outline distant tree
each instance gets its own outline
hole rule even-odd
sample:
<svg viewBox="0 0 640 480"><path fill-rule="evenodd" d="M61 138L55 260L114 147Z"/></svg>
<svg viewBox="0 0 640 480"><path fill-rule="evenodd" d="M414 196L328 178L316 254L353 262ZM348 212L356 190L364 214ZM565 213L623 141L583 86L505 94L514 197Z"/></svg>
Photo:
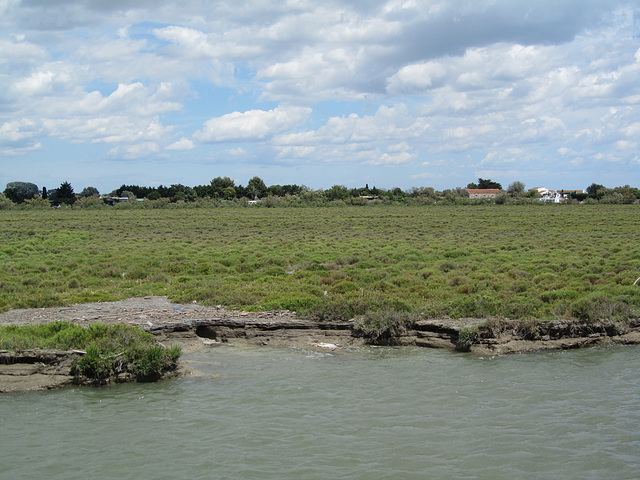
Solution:
<svg viewBox="0 0 640 480"><path fill-rule="evenodd" d="M245 187L240 184L233 187L235 191L235 198L251 197L253 195L248 191L247 187Z"/></svg>
<svg viewBox="0 0 640 480"><path fill-rule="evenodd" d="M276 188L279 192L279 196L296 195L299 193L299 187L296 185L275 185ZM273 186L269 186L269 190L270 192Z"/></svg>
<svg viewBox="0 0 640 480"><path fill-rule="evenodd" d="M282 186L280 185L272 185L267 188L267 192L269 196L276 196L280 197L284 196L284 190Z"/></svg>
<svg viewBox="0 0 640 480"><path fill-rule="evenodd" d="M390 191L394 198L404 198L404 194L403 190L399 187L395 187Z"/></svg>
<svg viewBox="0 0 640 480"><path fill-rule="evenodd" d="M525 185L524 183L519 181L515 181L508 186L507 192L510 196L515 197L523 195L525 191Z"/></svg>
<svg viewBox="0 0 640 480"><path fill-rule="evenodd" d="M236 191L235 187L231 186L230 186L223 188L221 196L222 199L227 200L231 200L235 198L236 198Z"/></svg>
<svg viewBox="0 0 640 480"><path fill-rule="evenodd" d="M408 193L409 196L414 197L427 197L434 200L437 196L435 189L432 187L411 187Z"/></svg>
<svg viewBox="0 0 640 480"><path fill-rule="evenodd" d="M112 192L111 196L124 197L123 191L132 192L136 198L144 198L156 189L152 187L146 187L135 185L121 185L118 189Z"/></svg>
<svg viewBox="0 0 640 480"><path fill-rule="evenodd" d="M85 187L79 195L82 197L98 196L100 195L98 189L94 187L90 186L89 187Z"/></svg>
<svg viewBox="0 0 640 480"><path fill-rule="evenodd" d="M267 188L264 182L260 177L255 176L250 179L247 186L247 190L250 195L254 198L261 198L267 196Z"/></svg>
<svg viewBox="0 0 640 480"><path fill-rule="evenodd" d="M615 187L613 190L614 193L620 193L623 197L622 203L635 203L640 197L640 189L627 185L619 187Z"/></svg>
<svg viewBox="0 0 640 480"><path fill-rule="evenodd" d="M599 184L593 183L591 185L586 188L586 192L589 197L591 198L598 199L602 198L605 194L607 190L608 189L604 186Z"/></svg>
<svg viewBox="0 0 640 480"><path fill-rule="evenodd" d="M466 188L471 189L477 189L479 188L477 183L471 182L472 183L467 184Z"/></svg>
<svg viewBox="0 0 640 480"><path fill-rule="evenodd" d="M213 191L211 185L198 185L194 187L193 188L198 198L214 197L213 196Z"/></svg>
<svg viewBox="0 0 640 480"><path fill-rule="evenodd" d="M15 203L21 203L25 200L34 198L39 192L37 185L29 182L11 182L6 185L4 195Z"/></svg>
<svg viewBox="0 0 640 480"><path fill-rule="evenodd" d="M287 184L282 187L283 189L283 195L296 195L300 194L303 190L303 188L304 187L293 184Z"/></svg>
<svg viewBox="0 0 640 480"><path fill-rule="evenodd" d="M49 191L48 198L52 204L66 204L71 205L75 202L76 198L72 187L69 182L65 181L56 189Z"/></svg>
<svg viewBox="0 0 640 480"><path fill-rule="evenodd" d="M235 182L231 178L224 176L226 177L216 177L210 181L211 192L211 196L215 198L224 198L224 192L226 188L235 188Z"/></svg>
<svg viewBox="0 0 640 480"><path fill-rule="evenodd" d="M161 197L160 193L156 190L155 190L151 192L144 198L147 198L149 200L157 200L161 198Z"/></svg>
<svg viewBox="0 0 640 480"><path fill-rule="evenodd" d="M478 181L478 188L481 189L502 189L502 187L500 183L492 181L491 179L485 179L479 178Z"/></svg>
<svg viewBox="0 0 640 480"><path fill-rule="evenodd" d="M196 197L196 193L194 189L190 187L179 184L173 184L169 189L169 196L173 202L181 201L190 202L195 201Z"/></svg>
<svg viewBox="0 0 640 480"><path fill-rule="evenodd" d="M156 190L158 191L161 197L164 197L169 198L173 195L170 194L172 193L170 187L166 187L162 185L159 185Z"/></svg>
<svg viewBox="0 0 640 480"><path fill-rule="evenodd" d="M334 185L329 189L324 191L325 197L326 195L327 200L331 201L336 200L344 200L350 197L350 193L348 188L342 185Z"/></svg>

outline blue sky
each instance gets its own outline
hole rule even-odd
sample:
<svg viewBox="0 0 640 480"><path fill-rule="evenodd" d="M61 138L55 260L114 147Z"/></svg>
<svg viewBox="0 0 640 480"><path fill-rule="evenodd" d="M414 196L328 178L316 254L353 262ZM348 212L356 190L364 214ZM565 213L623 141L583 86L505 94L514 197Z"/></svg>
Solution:
<svg viewBox="0 0 640 480"><path fill-rule="evenodd" d="M256 174L268 184L295 184L325 189L335 184L386 188L428 186L441 190L465 185L482 176L504 184L522 180L527 187L581 189L594 182L613 187L628 184L640 187L640 4L628 1L564 0L516 1L512 0L284 1L275 3L265 0L231 2L140 0L0 0L0 188L10 181L29 181L51 189L68 180L77 192L90 185L105 194L125 183L152 186L180 183L190 186L206 184L214 177L227 175L243 186Z"/></svg>

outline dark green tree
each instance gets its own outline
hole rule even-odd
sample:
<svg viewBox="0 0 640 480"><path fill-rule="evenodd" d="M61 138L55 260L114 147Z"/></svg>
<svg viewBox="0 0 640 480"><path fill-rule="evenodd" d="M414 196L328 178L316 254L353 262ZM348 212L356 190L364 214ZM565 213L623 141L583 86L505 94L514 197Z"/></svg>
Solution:
<svg viewBox="0 0 640 480"><path fill-rule="evenodd" d="M97 188L90 186L89 187L85 187L79 195L82 197L99 196L99 192Z"/></svg>
<svg viewBox="0 0 640 480"><path fill-rule="evenodd" d="M334 185L329 189L324 192L325 196L329 201L338 200L345 200L350 197L350 192L348 188L342 185Z"/></svg>
<svg viewBox="0 0 640 480"><path fill-rule="evenodd" d="M287 184L282 187L283 189L283 195L296 195L300 194L303 190L304 189L300 186L293 184Z"/></svg>
<svg viewBox="0 0 640 480"><path fill-rule="evenodd" d="M603 197L607 190L608 189L604 186L599 184L593 183L585 189L588 196L595 199L599 199Z"/></svg>
<svg viewBox="0 0 640 480"><path fill-rule="evenodd" d="M210 187L211 195L215 198L225 198L225 189L231 188L235 188L235 181L226 176L224 177L216 177L210 181Z"/></svg>
<svg viewBox="0 0 640 480"><path fill-rule="evenodd" d="M69 182L65 181L55 190L55 197L50 192L49 196L53 203L61 204L62 203L69 205L71 205L75 202L76 198L73 188ZM53 199L50 197L54 197Z"/></svg>
<svg viewBox="0 0 640 480"><path fill-rule="evenodd" d="M222 191L221 198L225 200L231 200L235 198L236 198L236 191L235 187L231 186L227 186L229 187L225 187Z"/></svg>
<svg viewBox="0 0 640 480"><path fill-rule="evenodd" d="M491 179L485 179L479 178L478 181L478 187L476 188L483 189L502 189L502 187L500 183L492 181Z"/></svg>
<svg viewBox="0 0 640 480"><path fill-rule="evenodd" d="M264 182L260 177L255 176L250 179L246 188L251 197L256 198L261 198L267 196L267 188Z"/></svg>
<svg viewBox="0 0 640 480"><path fill-rule="evenodd" d="M144 198L148 196L152 192L155 190L153 187L144 187L136 185L121 185L118 189L112 192L112 196L122 197L127 196L122 193L124 191L132 192L136 198Z"/></svg>
<svg viewBox="0 0 640 480"><path fill-rule="evenodd" d="M173 184L169 189L169 196L173 202L181 201L190 202L195 201L196 197L196 193L194 189L190 187L179 184Z"/></svg>
<svg viewBox="0 0 640 480"><path fill-rule="evenodd" d="M25 200L34 198L39 192L37 185L29 182L11 182L6 185L4 193L6 197L13 201L15 203L21 203Z"/></svg>
<svg viewBox="0 0 640 480"><path fill-rule="evenodd" d="M276 196L280 197L284 196L284 190L282 186L280 185L272 185L268 187L267 192L269 196Z"/></svg>
<svg viewBox="0 0 640 480"><path fill-rule="evenodd" d="M233 187L235 191L236 198L250 197L252 195L248 191L247 187L245 187L240 184Z"/></svg>

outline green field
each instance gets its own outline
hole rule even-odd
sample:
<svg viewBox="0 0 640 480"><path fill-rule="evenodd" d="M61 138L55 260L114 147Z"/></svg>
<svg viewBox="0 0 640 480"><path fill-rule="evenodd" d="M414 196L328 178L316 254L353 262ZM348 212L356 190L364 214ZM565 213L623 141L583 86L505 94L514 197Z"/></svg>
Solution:
<svg viewBox="0 0 640 480"><path fill-rule="evenodd" d="M294 208L232 208L0 210L0 312L15 308L42 307L97 301L108 301L144 295L165 295L177 302L196 302L248 310L288 309L321 319L344 318L380 311L409 313L425 317L472 317L497 316L516 319L537 318L575 318L589 320L637 315L640 308L640 285L633 286L640 273L640 205L541 205L379 206Z"/></svg>

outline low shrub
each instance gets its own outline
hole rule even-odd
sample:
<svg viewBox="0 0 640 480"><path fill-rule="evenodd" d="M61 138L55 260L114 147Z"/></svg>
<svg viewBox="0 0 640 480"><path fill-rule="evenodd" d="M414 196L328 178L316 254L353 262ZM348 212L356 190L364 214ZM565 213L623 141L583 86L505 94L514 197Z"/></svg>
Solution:
<svg viewBox="0 0 640 480"><path fill-rule="evenodd" d="M358 316L363 315L372 308L377 308L378 304L367 298L363 297L351 297L339 295L334 297L324 297L319 300L308 310L303 310L300 316L320 321L330 322L333 321L347 321Z"/></svg>
<svg viewBox="0 0 640 480"><path fill-rule="evenodd" d="M528 340L539 340L543 334L543 327L542 320L531 318L522 320L518 323L516 331L523 339Z"/></svg>
<svg viewBox="0 0 640 480"><path fill-rule="evenodd" d="M103 355L99 346L95 343L91 343L86 347L86 352L72 367L71 373L78 378L81 376L87 377L93 381L101 383L110 377L113 371L113 359L111 356Z"/></svg>
<svg viewBox="0 0 640 480"><path fill-rule="evenodd" d="M156 345L144 350L134 365L133 372L140 381L150 381L157 380L163 373L165 366L165 350L162 346Z"/></svg>
<svg viewBox="0 0 640 480"><path fill-rule="evenodd" d="M459 332L458 337L455 348L460 351L469 351L473 344L477 343L478 338L478 330L477 325L473 327L468 327L463 329Z"/></svg>
<svg viewBox="0 0 640 480"><path fill-rule="evenodd" d="M354 325L354 333L366 338L371 342L377 344L393 344L397 342L398 338L407 332L407 328L415 322L415 317L406 312L400 312L393 309L381 309L381 310L370 312L357 319Z"/></svg>
<svg viewBox="0 0 640 480"><path fill-rule="evenodd" d="M624 318L631 315L631 308L627 304L610 298L600 293L594 293L579 299L573 302L570 307L570 315L576 319L587 321L610 320Z"/></svg>

